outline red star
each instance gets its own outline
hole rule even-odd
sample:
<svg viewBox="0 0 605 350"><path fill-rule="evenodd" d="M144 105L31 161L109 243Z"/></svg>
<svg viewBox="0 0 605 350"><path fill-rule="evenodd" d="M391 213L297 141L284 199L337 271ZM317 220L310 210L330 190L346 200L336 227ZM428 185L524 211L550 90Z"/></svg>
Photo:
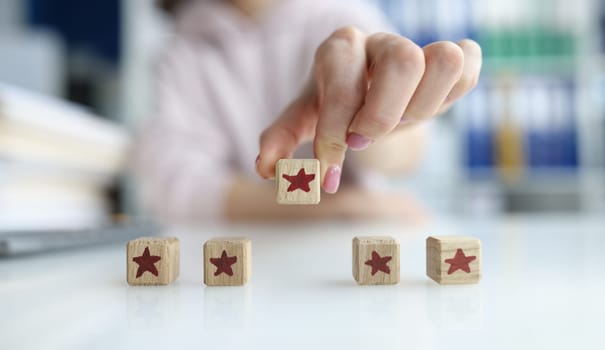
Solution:
<svg viewBox="0 0 605 350"><path fill-rule="evenodd" d="M139 265L137 272L136 278L139 278L143 273L147 271L154 275L154 276L158 276L159 273L155 265L155 263L162 259L160 256L151 256L148 247L146 247L142 255L131 259Z"/></svg>
<svg viewBox="0 0 605 350"><path fill-rule="evenodd" d="M382 257L375 251L372 251L372 259L365 262L365 264L371 266L372 268L371 275L373 276L379 271L381 271L387 274L390 274L390 268L387 264L392 258L392 256L388 256Z"/></svg>
<svg viewBox="0 0 605 350"><path fill-rule="evenodd" d="M229 276L233 276L233 271L231 265L235 264L237 260L237 256L227 257L227 253L224 249L220 258L210 258L210 262L217 268L213 276L217 276L223 273L227 274Z"/></svg>
<svg viewBox="0 0 605 350"><path fill-rule="evenodd" d="M470 268L469 263L476 259L476 256L465 256L465 255L462 249L457 249L456 253L454 257L449 259L445 259L446 264L447 263L451 265L448 271L448 275L449 275L460 269L461 270L467 273L471 272Z"/></svg>
<svg viewBox="0 0 605 350"><path fill-rule="evenodd" d="M300 189L305 192L310 192L309 183L315 178L315 174L306 174L304 168L301 168L295 176L283 174L282 177L290 182L287 192L292 192L296 190L296 189Z"/></svg>

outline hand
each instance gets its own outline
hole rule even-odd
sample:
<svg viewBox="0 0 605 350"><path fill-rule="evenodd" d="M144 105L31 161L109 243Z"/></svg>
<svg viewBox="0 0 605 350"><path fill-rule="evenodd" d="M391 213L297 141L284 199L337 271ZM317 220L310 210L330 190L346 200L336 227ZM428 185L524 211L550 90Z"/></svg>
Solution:
<svg viewBox="0 0 605 350"><path fill-rule="evenodd" d="M323 189L329 193L335 193L339 186L342 166L347 148L354 150L363 150L375 141L396 131L430 118L444 111L476 85L481 67L481 49L475 41L465 40L457 43L447 42L436 42L421 48L408 39L394 34L382 33L367 35L351 26L336 31L320 45L316 52L312 76L309 83L300 96L291 103L277 120L261 135L259 156L256 165L258 174L265 178L273 178L275 162L282 158L290 158L300 144L313 140L315 157L321 161L321 179Z"/></svg>

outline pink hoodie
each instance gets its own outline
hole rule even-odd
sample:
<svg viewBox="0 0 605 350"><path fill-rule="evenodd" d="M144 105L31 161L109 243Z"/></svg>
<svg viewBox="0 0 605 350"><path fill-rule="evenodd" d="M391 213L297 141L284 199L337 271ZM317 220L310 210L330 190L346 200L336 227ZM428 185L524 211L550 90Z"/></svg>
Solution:
<svg viewBox="0 0 605 350"><path fill-rule="evenodd" d="M254 161L258 151L258 138L263 129L279 116L280 111L296 96L308 78L315 50L335 29L347 25L353 25L367 32L391 31L387 21L377 9L359 1L317 0L280 0L260 22L243 16L226 1L217 0L193 1L177 17L177 34L162 53L155 71L155 91L154 114L143 129L136 158L136 170L144 202L160 220L172 222L194 222L206 218L220 218L224 211L224 196L233 175L238 174L255 178ZM313 157L309 147L304 157Z"/></svg>

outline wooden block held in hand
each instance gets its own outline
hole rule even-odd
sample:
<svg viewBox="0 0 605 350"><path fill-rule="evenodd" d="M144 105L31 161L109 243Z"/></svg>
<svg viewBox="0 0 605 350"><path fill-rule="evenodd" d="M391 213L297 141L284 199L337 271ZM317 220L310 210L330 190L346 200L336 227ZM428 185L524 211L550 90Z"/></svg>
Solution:
<svg viewBox="0 0 605 350"><path fill-rule="evenodd" d="M399 244L393 237L375 236L370 237L355 237L353 240L353 276L358 283L362 285L389 284L398 284L400 277L400 253Z"/></svg>
<svg viewBox="0 0 605 350"><path fill-rule="evenodd" d="M246 238L217 238L206 241L203 248L204 262L204 283L209 286L238 286L246 284L251 274L251 241Z"/></svg>
<svg viewBox="0 0 605 350"><path fill-rule="evenodd" d="M142 237L128 242L127 247L127 282L131 285L167 285L177 278L179 274L179 263L180 256L178 239L173 237L165 238Z"/></svg>
<svg viewBox="0 0 605 350"><path fill-rule="evenodd" d="M318 159L280 159L276 164L276 173L275 177L276 185L276 199L278 204L318 204L320 201L320 163Z"/></svg>
<svg viewBox="0 0 605 350"><path fill-rule="evenodd" d="M434 280L440 284L467 284L478 283L481 277L481 244L480 240L472 237L452 236L442 236L438 237L428 237L426 241L426 261L427 276Z"/></svg>

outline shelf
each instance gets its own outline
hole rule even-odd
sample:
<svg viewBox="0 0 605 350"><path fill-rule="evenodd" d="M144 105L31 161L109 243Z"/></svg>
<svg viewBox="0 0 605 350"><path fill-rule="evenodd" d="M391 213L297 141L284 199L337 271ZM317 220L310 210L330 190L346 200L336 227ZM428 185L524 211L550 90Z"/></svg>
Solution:
<svg viewBox="0 0 605 350"><path fill-rule="evenodd" d="M548 57L534 56L527 57L519 56L513 56L509 57L484 57L483 72L488 74L493 73L508 73L510 72L548 74L554 74L557 76L565 75L566 76L573 76L577 71L578 58L573 56L546 56Z"/></svg>

